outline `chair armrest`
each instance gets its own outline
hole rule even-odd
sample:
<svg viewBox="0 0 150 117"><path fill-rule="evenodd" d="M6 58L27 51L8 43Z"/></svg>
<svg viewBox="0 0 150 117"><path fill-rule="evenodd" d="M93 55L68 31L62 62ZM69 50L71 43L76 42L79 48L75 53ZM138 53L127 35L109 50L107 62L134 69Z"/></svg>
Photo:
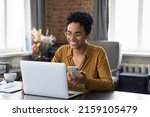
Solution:
<svg viewBox="0 0 150 117"><path fill-rule="evenodd" d="M112 74L114 72L121 72L122 70L122 68L115 68L117 69L113 69L111 70Z"/></svg>
<svg viewBox="0 0 150 117"><path fill-rule="evenodd" d="M120 67L115 69L111 69L111 71L112 73L117 72L122 72L123 71L123 67L121 65Z"/></svg>

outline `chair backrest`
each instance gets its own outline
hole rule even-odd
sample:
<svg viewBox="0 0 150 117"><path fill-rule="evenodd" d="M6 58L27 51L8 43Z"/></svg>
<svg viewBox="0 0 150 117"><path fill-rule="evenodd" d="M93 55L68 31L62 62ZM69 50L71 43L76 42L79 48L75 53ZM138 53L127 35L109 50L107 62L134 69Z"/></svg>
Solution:
<svg viewBox="0 0 150 117"><path fill-rule="evenodd" d="M111 70L116 69L120 66L122 57L120 49L120 43L116 41L89 41L89 43L99 46L103 47L105 49L109 62Z"/></svg>

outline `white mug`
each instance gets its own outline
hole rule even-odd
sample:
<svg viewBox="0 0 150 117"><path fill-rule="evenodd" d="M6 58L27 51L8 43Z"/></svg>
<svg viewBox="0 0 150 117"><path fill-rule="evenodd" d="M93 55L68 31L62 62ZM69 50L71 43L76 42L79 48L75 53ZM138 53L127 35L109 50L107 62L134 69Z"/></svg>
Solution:
<svg viewBox="0 0 150 117"><path fill-rule="evenodd" d="M4 79L7 83L15 81L15 80L17 76L17 74L15 73L4 73Z"/></svg>

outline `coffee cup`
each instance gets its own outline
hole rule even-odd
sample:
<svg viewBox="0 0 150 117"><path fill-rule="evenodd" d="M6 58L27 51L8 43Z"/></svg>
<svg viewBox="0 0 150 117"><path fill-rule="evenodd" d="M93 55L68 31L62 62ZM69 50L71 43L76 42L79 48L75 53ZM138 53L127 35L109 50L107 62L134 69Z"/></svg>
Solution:
<svg viewBox="0 0 150 117"><path fill-rule="evenodd" d="M17 76L17 74L15 73L4 73L4 79L7 83L15 81L15 80Z"/></svg>

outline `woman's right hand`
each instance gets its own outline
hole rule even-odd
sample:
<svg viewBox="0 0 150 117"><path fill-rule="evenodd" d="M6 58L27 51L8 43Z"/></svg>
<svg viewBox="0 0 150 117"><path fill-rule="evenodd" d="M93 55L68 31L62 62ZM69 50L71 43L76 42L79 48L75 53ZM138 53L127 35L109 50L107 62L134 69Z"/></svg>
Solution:
<svg viewBox="0 0 150 117"><path fill-rule="evenodd" d="M83 84L87 85L87 84L89 80L88 78L87 80L86 73L82 71L79 71L78 74L73 72L68 72L67 75L68 81L74 84Z"/></svg>

